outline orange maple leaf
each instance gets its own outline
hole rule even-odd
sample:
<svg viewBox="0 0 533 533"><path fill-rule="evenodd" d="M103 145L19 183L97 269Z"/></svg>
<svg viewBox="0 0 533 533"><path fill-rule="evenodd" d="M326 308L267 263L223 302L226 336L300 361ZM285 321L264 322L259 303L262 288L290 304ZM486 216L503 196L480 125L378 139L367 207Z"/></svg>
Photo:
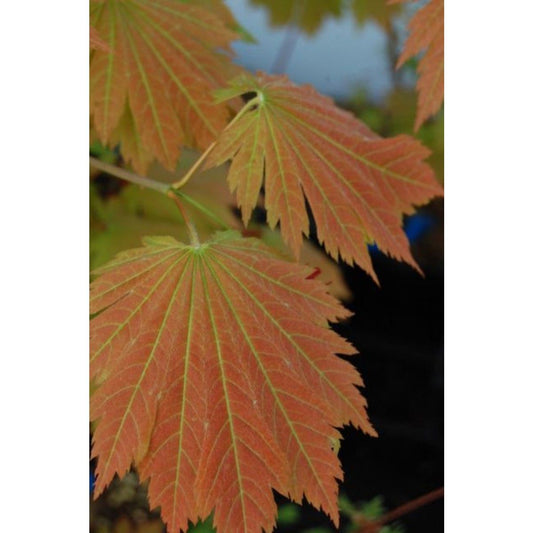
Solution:
<svg viewBox="0 0 533 533"><path fill-rule="evenodd" d="M108 45L109 51L96 50L92 52L90 64L90 108L94 129L104 144L120 142L122 154L138 172L145 173L149 163L155 158L171 170L175 167L181 146L185 143L205 149L214 139L227 122L228 112L224 107L214 105L211 91L222 86L227 77L235 74L240 69L231 63L230 42L238 37L229 27L229 11L217 0L212 3L212 9L206 9L202 0L185 3L175 0L94 0L91 4L91 24Z"/></svg>
<svg viewBox="0 0 533 533"><path fill-rule="evenodd" d="M243 239L236 231L218 233L210 242L197 246L184 245L169 237L146 238L145 248L125 252L99 271L99 277L92 283L91 312L98 313L91 323L91 375L96 388L91 399L91 418L97 422L93 440L93 455L98 458L95 494L99 495L116 473L123 475L135 462L143 480L149 479L149 497L152 507L159 506L170 533L186 530L188 522L207 517L214 510L214 523L219 533L272 531L277 513L272 489L300 503L304 495L313 506L323 509L338 524L337 493L342 471L332 444L341 437L336 428L349 423L372 435L376 435L366 416L366 403L357 388L363 381L351 364L334 355L355 353L352 346L329 328L328 323L350 315L327 291L326 286L311 276L314 269L282 260L257 239Z"/></svg>
<svg viewBox="0 0 533 533"><path fill-rule="evenodd" d="M90 49L99 50L106 52L110 51L108 46L106 42L102 39L98 32L94 27L90 26Z"/></svg>
<svg viewBox="0 0 533 533"><path fill-rule="evenodd" d="M415 122L415 131L419 129L423 122L436 113L441 107L444 96L444 0L432 0L417 12L412 19L409 25L410 34L405 44L397 63L397 68L401 67L408 59L425 50L425 56L420 60L417 70L419 77L417 84L417 89L419 93L419 97ZM412 0L390 0L390 3L404 3Z"/></svg>
<svg viewBox="0 0 533 533"><path fill-rule="evenodd" d="M430 166L423 161L430 153L420 142L405 134L385 140L381 138L350 113L336 107L331 99L318 93L310 86L297 86L284 76L272 76L261 73L256 76L244 75L234 80L230 88L219 92L220 101L249 93L256 93L255 104L225 129L206 161L206 165L217 165L232 159L228 177L231 190L235 191L245 225L249 220L264 181L267 221L272 228L279 222L283 238L298 255L304 236L310 234L305 200L309 203L317 228L318 239L335 260L340 256L350 264L357 263L377 281L366 244L375 242L381 250L418 268L409 250L409 243L402 229L402 215L414 211L414 205L423 204L442 191Z"/></svg>

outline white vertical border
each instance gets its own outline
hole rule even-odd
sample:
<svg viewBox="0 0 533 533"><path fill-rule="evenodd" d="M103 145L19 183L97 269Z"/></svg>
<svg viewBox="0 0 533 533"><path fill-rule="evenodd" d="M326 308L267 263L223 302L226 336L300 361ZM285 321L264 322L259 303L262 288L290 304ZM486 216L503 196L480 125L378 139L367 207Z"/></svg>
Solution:
<svg viewBox="0 0 533 533"><path fill-rule="evenodd" d="M2 6L0 41L0 145L1 149L0 206L1 249L0 254L0 340L0 481L2 488L2 529L6 531L88 531L89 514L88 447L88 212L88 2L60 1L53 2L4 2Z"/></svg>
<svg viewBox="0 0 533 533"><path fill-rule="evenodd" d="M497 1L465 2L447 0L445 4L446 43L445 140L446 237L445 241L446 319L445 373L446 391L446 531L524 531L531 527L532 469L533 444L531 424L533 367L532 258L533 168L530 160L533 153L532 10L528 2L506 3Z"/></svg>

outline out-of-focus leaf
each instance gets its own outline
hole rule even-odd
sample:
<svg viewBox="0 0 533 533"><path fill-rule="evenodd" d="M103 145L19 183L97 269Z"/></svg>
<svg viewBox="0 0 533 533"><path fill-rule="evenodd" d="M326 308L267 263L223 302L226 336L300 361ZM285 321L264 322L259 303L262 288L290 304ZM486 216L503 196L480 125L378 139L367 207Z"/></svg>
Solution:
<svg viewBox="0 0 533 533"><path fill-rule="evenodd" d="M431 116L437 113L442 104L444 96L444 0L431 0L414 15L409 25L410 33L398 60L397 67L401 67L408 59L424 51L424 55L420 61L417 70L419 77L417 84L419 95L415 125L415 132ZM413 0L389 0L389 4L405 3Z"/></svg>
<svg viewBox="0 0 533 533"><path fill-rule="evenodd" d="M277 521L278 525L285 526L289 525L294 524L299 521L300 515L300 508L296 505L291 503L287 503L279 506L278 511L278 516Z"/></svg>
<svg viewBox="0 0 533 533"><path fill-rule="evenodd" d="M216 532L212 525L212 520L210 517L208 520L202 521L188 528L187 533L216 533Z"/></svg>
<svg viewBox="0 0 533 533"><path fill-rule="evenodd" d="M330 293L337 298L345 301L350 299L352 295L346 284L338 263L334 262L322 249L316 246L310 240L305 240L303 244L299 260L298 262L316 269L316 278L322 281L328 288ZM294 255L284 241L279 230L275 230L271 229L267 226L261 226L254 224L249 224L249 232L258 237L269 246L281 253L283 257L289 260L295 261Z"/></svg>
<svg viewBox="0 0 533 533"><path fill-rule="evenodd" d="M398 525L386 525L381 527L371 524L384 516L386 510L383 504L383 497L377 496L370 501L354 503L344 494L339 497L339 508L341 513L348 518L350 522L349 526L345 529L346 533L356 533L363 528L370 528L364 530L379 533L403 533L403 528ZM368 525L372 525L371 529Z"/></svg>
<svg viewBox="0 0 533 533"><path fill-rule="evenodd" d="M270 24L273 26L285 26L290 24L299 28L309 35L314 34L321 27L322 23L330 17L339 18L342 13L342 0L249 0L252 5L260 6L268 10Z"/></svg>
<svg viewBox="0 0 533 533"><path fill-rule="evenodd" d="M388 32L391 30L391 24L394 16L403 10L401 5L389 5L387 0L352 0L351 6L354 17L359 25L363 25L368 22L374 22L381 26Z"/></svg>
<svg viewBox="0 0 533 533"><path fill-rule="evenodd" d="M137 524L131 519L126 516L122 516L114 522L112 533L164 533L165 527L161 520L155 519L141 522Z"/></svg>

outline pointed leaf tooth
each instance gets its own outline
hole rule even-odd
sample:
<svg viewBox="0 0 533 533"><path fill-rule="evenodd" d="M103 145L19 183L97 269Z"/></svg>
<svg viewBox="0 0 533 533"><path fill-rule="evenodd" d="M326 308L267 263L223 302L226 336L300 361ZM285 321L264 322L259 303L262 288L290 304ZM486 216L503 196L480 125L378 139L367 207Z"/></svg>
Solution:
<svg viewBox="0 0 533 533"><path fill-rule="evenodd" d="M442 192L431 169L423 160L430 153L416 141L404 135L390 139L381 139L351 114L335 107L332 100L319 94L310 86L297 87L285 76L271 76L259 72L256 78L241 76L233 81L233 88L243 94L254 91L261 96L261 103L225 129L206 162L207 166L218 165L232 158L228 179L230 186L236 190L246 221L257 200L256 195L245 193L252 182L254 191L264 179L267 220L271 228L279 223L283 238L297 255L300 249L303 235L308 235L309 229L305 200L309 203L316 225L319 240L334 259L342 258L350 264L357 263L377 281L367 248L368 244L375 242L383 251L418 268L409 251L409 243L402 229L403 214L412 212L415 205L423 204ZM238 155L243 154L250 160L243 171L244 158Z"/></svg>
<svg viewBox="0 0 533 533"><path fill-rule="evenodd" d="M415 125L415 132L430 117L438 112L442 104L444 96L444 0L431 0L415 14L409 24L409 35L397 63L397 68L401 67L409 58L415 56L421 52L426 52L420 60L417 70L419 77L417 84L419 95Z"/></svg>
<svg viewBox="0 0 533 533"><path fill-rule="evenodd" d="M203 6L201 2L189 3L173 0L130 0L126 2L115 0L100 2L91 2L91 24L108 44L110 51L94 50L91 55L90 66L91 87L90 110L95 131L105 144L118 141L125 157L137 171L144 172L153 158L157 158L169 169L174 170L182 144L195 145L205 150L227 123L228 107L215 105L212 91L223 86L226 79L237 74L241 69L231 62L230 44L238 35L228 27L233 25L228 13L219 0L214 0L211 6ZM127 129L122 119L128 108L131 113Z"/></svg>
<svg viewBox="0 0 533 533"><path fill-rule="evenodd" d="M91 398L91 417L97 420L92 454L98 458L97 495L117 472L120 476L134 462L143 480L149 479L149 498L152 506L159 506L170 533L174 533L214 511L214 521L219 533L272 531L277 511L272 489L301 502L304 497L338 523L337 495L342 469L330 443L340 438L335 427L351 422L371 434L363 400L357 388L363 384L354 368L334 355L353 353L353 347L328 328L330 322L350 315L317 279L309 278L311 268L282 260L257 239L245 239L235 232L223 232L198 248L181 244L170 238L147 238L143 248L126 252L102 269L92 288L92 306L97 315L92 322L92 372L101 382Z"/></svg>

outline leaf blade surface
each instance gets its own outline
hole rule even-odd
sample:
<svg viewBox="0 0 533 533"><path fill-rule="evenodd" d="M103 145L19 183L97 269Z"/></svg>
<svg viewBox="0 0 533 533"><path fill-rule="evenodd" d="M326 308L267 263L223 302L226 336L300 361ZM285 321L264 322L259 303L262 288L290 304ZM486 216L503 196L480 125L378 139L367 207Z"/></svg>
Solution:
<svg viewBox="0 0 533 533"><path fill-rule="evenodd" d="M152 507L161 506L162 516L171 532L187 529L187 522L205 518L214 510L214 522L219 533L271 531L275 524L276 509L272 488L300 503L305 496L312 505L325 511L338 524L337 479L342 479L342 470L331 443L341 437L336 427L350 423L375 436L366 414L366 404L357 387L362 386L361 378L352 365L333 354L353 354L353 348L329 328L329 323L349 315L320 282L309 277L313 269L282 260L257 239L245 239L232 231L222 233L199 248L184 245L171 238L149 238L144 248L126 252L98 271L99 277L92 283L91 312L96 313L91 326L91 374L97 385L91 401L91 418L97 420L94 437L93 455L98 457L96 494L100 493L116 473L122 474L132 462L137 465L142 479L150 479L149 496Z"/></svg>
<svg viewBox="0 0 533 533"><path fill-rule="evenodd" d="M230 28L234 25L229 12L218 0L210 7L200 0L185 2L177 0L107 0L102 2L93 1L91 5L91 23L108 45L109 51L95 50L91 56L90 69L90 108L94 129L104 144L120 142L123 155L139 172L145 173L150 162L155 158L170 169L174 169L182 144L196 145L203 150L212 142L227 121L227 109L215 105L211 93L222 85L224 79L239 70L231 61L230 42L238 37Z"/></svg>
<svg viewBox="0 0 533 533"><path fill-rule="evenodd" d="M340 257L351 264L355 262L375 278L367 245L374 242L386 253L417 268L402 228L402 216L414 210L414 205L422 204L442 192L431 168L423 161L430 153L418 141L406 135L384 140L351 114L336 107L330 99L318 93L310 86L297 86L284 76L271 76L259 73L257 77L242 76L234 80L230 88L221 94L221 100L253 92L257 93L259 102L222 133L206 164L214 166L232 159L228 181L240 207L246 224L257 201L260 188L264 182L267 223L272 227L279 223L283 239L298 254L302 245L303 236L309 235L309 223L306 211L306 200L310 207L317 227L317 236L329 254L336 260Z"/></svg>

